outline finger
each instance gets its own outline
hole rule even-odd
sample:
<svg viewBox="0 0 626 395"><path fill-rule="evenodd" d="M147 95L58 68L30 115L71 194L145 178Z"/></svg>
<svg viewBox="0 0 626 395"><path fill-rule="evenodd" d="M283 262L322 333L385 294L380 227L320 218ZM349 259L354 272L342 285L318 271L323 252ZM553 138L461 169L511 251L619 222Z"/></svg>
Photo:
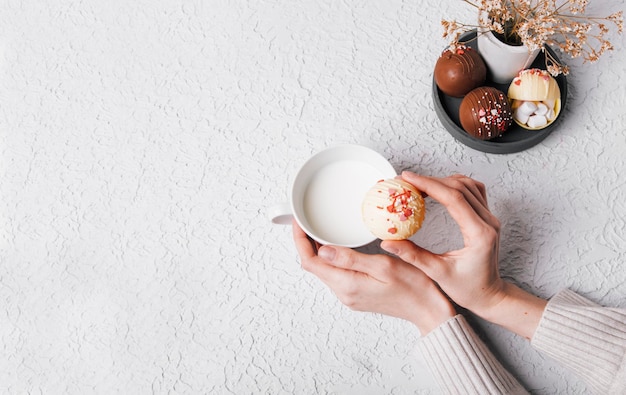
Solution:
<svg viewBox="0 0 626 395"><path fill-rule="evenodd" d="M308 236L300 227L295 220L292 221L293 235L293 239L298 253L303 260L316 256L316 251Z"/></svg>
<svg viewBox="0 0 626 395"><path fill-rule="evenodd" d="M464 186L461 189L470 204L486 223L498 232L500 229L500 221L489 209L487 199L487 194L485 186L483 183L462 175L457 175L449 177ZM444 179L443 183L448 179ZM454 187L454 184L449 186Z"/></svg>
<svg viewBox="0 0 626 395"><path fill-rule="evenodd" d="M496 218L489 210L478 188L471 179L465 178L449 177L441 180L441 182L446 185L461 192L465 197L465 198L470 205L483 220L489 225L493 227L500 226Z"/></svg>
<svg viewBox="0 0 626 395"><path fill-rule="evenodd" d="M443 258L427 250L420 247L408 240L389 240L381 242L381 248L397 256L404 261L416 267L421 270L432 279L437 281L443 274L447 264Z"/></svg>
<svg viewBox="0 0 626 395"><path fill-rule="evenodd" d="M312 273L324 281L332 276L331 270L332 268L322 259L317 256L317 243L311 241L309 237L294 220L292 223L293 231L293 237L297 251L301 259L301 265L303 269Z"/></svg>
<svg viewBox="0 0 626 395"><path fill-rule="evenodd" d="M482 205L486 208L488 208L486 189L484 184L478 181L466 176L459 174L455 174L447 178L456 180L462 183Z"/></svg>
<svg viewBox="0 0 626 395"><path fill-rule="evenodd" d="M428 194L427 193L423 191L418 189L418 191L424 199L428 197ZM402 174L395 176L395 179L402 180L406 182L408 182L408 180L404 179L402 175Z"/></svg>
<svg viewBox="0 0 626 395"><path fill-rule="evenodd" d="M337 268L361 273L378 280L384 282L389 275L386 274L390 263L390 257L383 255L373 255L361 253L346 247L330 246L322 246L319 252L319 256L327 261L331 265Z"/></svg>
<svg viewBox="0 0 626 395"><path fill-rule="evenodd" d="M444 206L458 225L460 229L466 244L472 240L479 237L483 234L486 224L484 219L480 216L468 201L462 192L445 184L439 179L422 176L406 171L401 174L405 180L412 184L417 188L425 192L432 198Z"/></svg>
<svg viewBox="0 0 626 395"><path fill-rule="evenodd" d="M293 230L293 237L297 251L301 259L301 264L303 269L315 275L323 282L332 289L347 281L360 281L364 274L331 265L328 261L318 256L316 252L315 246L320 244L312 244L308 236L299 226L294 220L292 224Z"/></svg>

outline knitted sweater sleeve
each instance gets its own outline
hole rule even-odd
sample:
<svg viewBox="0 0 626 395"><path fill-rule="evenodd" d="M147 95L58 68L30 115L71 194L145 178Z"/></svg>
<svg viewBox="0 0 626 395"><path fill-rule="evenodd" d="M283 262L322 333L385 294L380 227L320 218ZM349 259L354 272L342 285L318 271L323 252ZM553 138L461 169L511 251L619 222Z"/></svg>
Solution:
<svg viewBox="0 0 626 395"><path fill-rule="evenodd" d="M531 341L533 347L551 357L586 381L589 389L598 394L626 394L626 310L602 307L569 290L562 290L549 301Z"/></svg>
<svg viewBox="0 0 626 395"><path fill-rule="evenodd" d="M443 392L449 394L524 394L528 393L519 383L499 362L475 333L462 315L456 315L419 340L418 347L426 363Z"/></svg>

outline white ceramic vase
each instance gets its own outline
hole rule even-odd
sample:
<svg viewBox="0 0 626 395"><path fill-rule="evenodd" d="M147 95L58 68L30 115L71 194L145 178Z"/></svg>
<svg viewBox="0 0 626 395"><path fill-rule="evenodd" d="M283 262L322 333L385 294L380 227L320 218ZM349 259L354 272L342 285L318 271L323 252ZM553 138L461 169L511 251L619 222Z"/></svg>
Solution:
<svg viewBox="0 0 626 395"><path fill-rule="evenodd" d="M477 33L477 42L478 50L483 58L487 66L491 80L497 83L502 84L510 83L520 70L527 68L531 65L539 53L540 49L530 51L525 45L517 46L509 45L501 41L489 30L482 31L479 29Z"/></svg>

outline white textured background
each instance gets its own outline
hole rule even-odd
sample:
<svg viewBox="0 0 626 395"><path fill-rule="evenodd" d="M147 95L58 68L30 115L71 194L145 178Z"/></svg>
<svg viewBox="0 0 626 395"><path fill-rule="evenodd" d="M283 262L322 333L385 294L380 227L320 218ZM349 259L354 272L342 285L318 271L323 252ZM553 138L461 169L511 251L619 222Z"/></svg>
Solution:
<svg viewBox="0 0 626 395"><path fill-rule="evenodd" d="M613 40L617 50L592 65L573 62L565 120L547 140L526 152L502 156L479 153L457 143L437 121L431 97L432 68L444 44L439 21L443 16L472 21L474 11L456 1L244 1L0 0L0 392L10 394L158 393L275 394L426 394L438 392L414 347L419 335L413 327L399 320L347 310L319 281L300 269L288 227L270 225L264 212L271 203L283 201L293 172L310 154L339 143L358 143L379 150L397 168L441 176L461 171L488 184L492 209L503 221L502 271L522 286L546 298L567 286L602 304L626 307L626 258L626 93L622 75L626 63L624 35ZM479 320L472 320L497 355L527 387L537 394L585 394L584 385L517 337ZM427 223L415 241L440 251L458 244L458 234L444 212L431 203ZM610 1L611 9L624 8L624 0Z"/></svg>

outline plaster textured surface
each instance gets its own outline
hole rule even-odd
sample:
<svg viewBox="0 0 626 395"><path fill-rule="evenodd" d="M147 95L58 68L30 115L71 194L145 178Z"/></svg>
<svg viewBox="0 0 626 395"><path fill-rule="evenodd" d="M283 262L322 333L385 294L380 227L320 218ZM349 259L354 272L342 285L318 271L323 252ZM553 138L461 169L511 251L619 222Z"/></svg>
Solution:
<svg viewBox="0 0 626 395"><path fill-rule="evenodd" d="M626 258L626 98L623 71L626 63L624 35L613 40L616 50L592 65L571 61L568 104L562 124L544 142L522 153L494 156L469 149L453 140L436 117L431 97L432 67L444 46L439 21L444 17L471 20L473 10L456 2L390 1L186 1L0 0L0 40L0 392L10 394L163 393L198 394L437 394L437 389L414 346L420 337L415 328L401 320L350 311L319 281L300 268L289 228L268 223L266 208L285 199L293 172L313 153L338 143L368 145L388 158L397 170L408 169L437 177L462 172L483 181L488 186L491 207L503 224L501 263L503 275L544 298L567 286L601 304L626 307ZM532 349L526 341L471 316L472 323L515 376L534 394L585 394L584 383ZM425 227L413 240L438 252L460 245L458 232L445 212L431 201ZM624 8L624 0L610 2L611 9Z"/></svg>

